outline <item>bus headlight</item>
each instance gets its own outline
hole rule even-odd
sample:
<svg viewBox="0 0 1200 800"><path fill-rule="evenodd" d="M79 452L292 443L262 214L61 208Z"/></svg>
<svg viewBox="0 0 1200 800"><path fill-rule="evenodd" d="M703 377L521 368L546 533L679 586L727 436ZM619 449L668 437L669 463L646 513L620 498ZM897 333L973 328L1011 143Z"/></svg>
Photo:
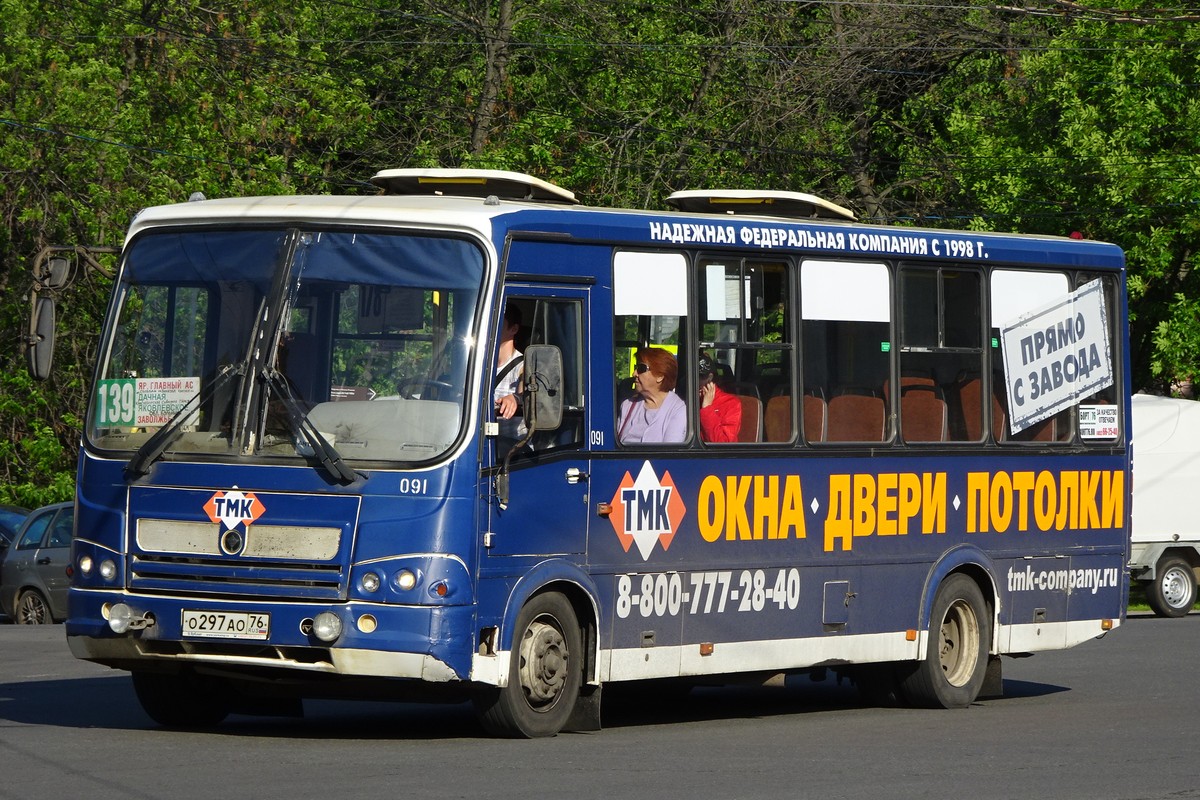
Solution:
<svg viewBox="0 0 1200 800"><path fill-rule="evenodd" d="M100 563L99 573L102 578L107 581L112 581L116 574L116 565L114 561L110 559L105 559Z"/></svg>
<svg viewBox="0 0 1200 800"><path fill-rule="evenodd" d="M381 581L379 575L374 572L366 572L361 579L361 585L363 590L368 593L375 593L379 589Z"/></svg>
<svg viewBox="0 0 1200 800"><path fill-rule="evenodd" d="M408 591L415 587L417 580L416 575L411 571L407 569L402 569L395 577L397 587L404 591Z"/></svg>
<svg viewBox="0 0 1200 800"><path fill-rule="evenodd" d="M93 558L89 555L82 555L79 560L78 565L80 573L85 576L89 576L94 566Z"/></svg>

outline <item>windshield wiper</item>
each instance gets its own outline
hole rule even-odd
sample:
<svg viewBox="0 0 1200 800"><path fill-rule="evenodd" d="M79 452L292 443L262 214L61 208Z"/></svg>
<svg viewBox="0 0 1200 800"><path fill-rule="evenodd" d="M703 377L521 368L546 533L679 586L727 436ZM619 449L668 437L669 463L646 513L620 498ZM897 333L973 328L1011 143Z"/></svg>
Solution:
<svg viewBox="0 0 1200 800"><path fill-rule="evenodd" d="M341 485L348 485L365 476L346 465L341 455L315 426L300 405L291 387L284 376L272 367L263 371L269 385L283 402L287 411L286 418L294 435L304 440L311 449L313 456L326 471Z"/></svg>
<svg viewBox="0 0 1200 800"><path fill-rule="evenodd" d="M239 364L222 367L217 375L207 386L197 393L169 420L141 446L125 467L124 473L126 481L132 481L148 473L150 467L182 433L185 421L191 417L193 410L202 406L223 386L233 377L243 373L245 367Z"/></svg>

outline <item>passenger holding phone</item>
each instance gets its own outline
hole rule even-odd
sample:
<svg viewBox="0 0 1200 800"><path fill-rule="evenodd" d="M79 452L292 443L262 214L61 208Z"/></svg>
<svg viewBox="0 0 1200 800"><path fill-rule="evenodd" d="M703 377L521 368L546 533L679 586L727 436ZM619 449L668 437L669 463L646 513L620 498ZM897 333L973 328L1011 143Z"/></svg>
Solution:
<svg viewBox="0 0 1200 800"><path fill-rule="evenodd" d="M712 359L702 351L697 362L697 372L699 383L699 397L700 401L699 422L703 441L716 443L733 442L738 441L741 426L742 406L737 398L718 387L715 381L715 365Z"/></svg>

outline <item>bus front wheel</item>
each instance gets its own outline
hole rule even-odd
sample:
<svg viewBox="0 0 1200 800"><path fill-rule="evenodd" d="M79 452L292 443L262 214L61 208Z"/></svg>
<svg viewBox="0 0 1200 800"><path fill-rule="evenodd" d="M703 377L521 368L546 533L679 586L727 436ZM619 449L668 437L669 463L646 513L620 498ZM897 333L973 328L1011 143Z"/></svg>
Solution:
<svg viewBox="0 0 1200 800"><path fill-rule="evenodd" d="M1197 588L1194 571L1189 563L1179 556L1168 556L1159 561L1156 568L1156 577L1146 585L1146 593L1147 601L1154 613L1161 617L1181 617L1188 614L1195 602Z"/></svg>
<svg viewBox="0 0 1200 800"><path fill-rule="evenodd" d="M987 666L990 638L990 620L982 593L976 583L966 575L955 574L948 577L939 588L932 607L928 649L924 659L906 668L902 683L903 695L913 706L952 708L966 707L975 700L982 688Z"/></svg>
<svg viewBox="0 0 1200 800"><path fill-rule="evenodd" d="M476 695L475 702L480 721L486 730L494 735L518 738L555 736L568 721L580 694L582 675L582 635L576 615L568 599L563 594L548 592L533 597L522 609L517 619L512 647L508 685L502 688L489 688Z"/></svg>
<svg viewBox="0 0 1200 800"><path fill-rule="evenodd" d="M164 727L192 729L215 726L224 720L230 711L228 693L223 690L220 680L192 674L171 674L135 671L132 676L135 692L141 706L150 718Z"/></svg>

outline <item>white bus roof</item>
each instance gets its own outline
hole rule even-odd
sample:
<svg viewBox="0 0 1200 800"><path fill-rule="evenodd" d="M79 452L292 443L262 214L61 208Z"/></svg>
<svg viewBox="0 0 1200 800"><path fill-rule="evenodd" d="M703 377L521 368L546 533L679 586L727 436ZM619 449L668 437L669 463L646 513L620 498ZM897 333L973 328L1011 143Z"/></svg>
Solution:
<svg viewBox="0 0 1200 800"><path fill-rule="evenodd" d="M792 218L855 221L856 215L848 209L813 195L799 192L760 190L689 190L675 192L667 198L666 203L671 207L684 212L731 215L741 213Z"/></svg>

